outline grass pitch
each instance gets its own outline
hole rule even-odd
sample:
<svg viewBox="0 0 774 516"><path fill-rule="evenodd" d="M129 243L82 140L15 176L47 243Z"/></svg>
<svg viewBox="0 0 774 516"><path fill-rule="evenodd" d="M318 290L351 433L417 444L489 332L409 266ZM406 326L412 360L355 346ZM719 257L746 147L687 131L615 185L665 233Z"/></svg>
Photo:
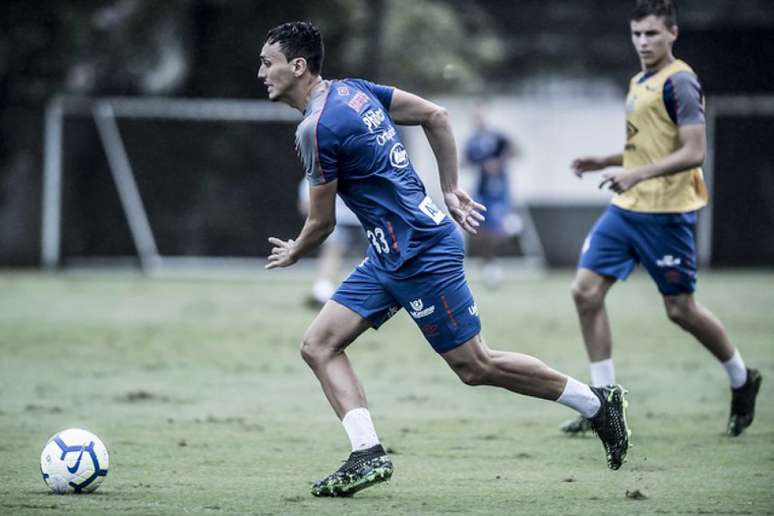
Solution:
<svg viewBox="0 0 774 516"><path fill-rule="evenodd" d="M701 274L697 297L723 320L749 365L760 368L765 375L755 422L745 435L733 440L723 435L730 397L724 371L692 338L667 321L656 288L641 274L614 288L607 301L613 327L619 381L630 390L629 420L634 433L628 462L617 472L607 471L602 447L595 437L564 438L557 425L574 414L566 408L487 387L465 387L428 346L404 311L378 332L368 331L349 350L366 390L377 429L395 464L394 480L347 499L315 499L308 493L312 482L336 468L349 452L346 436L298 352L301 335L315 313L301 307L311 276L282 271L243 281L149 280L127 274L50 275L2 273L0 282L0 514L233 513L268 514L602 514L641 513L676 514L774 514L774 298L774 272ZM564 270L541 280L513 281L494 293L472 283L490 347L534 354L560 370L587 380L587 364L568 288L573 272ZM110 473L96 494L64 497L50 494L39 476L38 461L44 443L55 431L74 426L88 428L103 439L111 454Z"/></svg>

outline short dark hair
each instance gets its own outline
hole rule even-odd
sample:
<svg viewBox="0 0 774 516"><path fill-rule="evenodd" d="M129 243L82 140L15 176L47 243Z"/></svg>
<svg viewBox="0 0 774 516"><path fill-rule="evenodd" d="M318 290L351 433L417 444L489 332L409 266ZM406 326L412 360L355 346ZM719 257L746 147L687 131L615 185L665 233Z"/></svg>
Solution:
<svg viewBox="0 0 774 516"><path fill-rule="evenodd" d="M677 25L677 15L678 9L677 4L677 0L637 0L636 5L632 13L630 19L636 21L651 15L662 17L665 25L670 28Z"/></svg>
<svg viewBox="0 0 774 516"><path fill-rule="evenodd" d="M315 75L320 75L324 58L324 46L319 29L309 22L295 21L282 24L272 29L267 33L266 42L270 44L279 43L281 51L288 61L295 58L302 57L306 60L310 72Z"/></svg>

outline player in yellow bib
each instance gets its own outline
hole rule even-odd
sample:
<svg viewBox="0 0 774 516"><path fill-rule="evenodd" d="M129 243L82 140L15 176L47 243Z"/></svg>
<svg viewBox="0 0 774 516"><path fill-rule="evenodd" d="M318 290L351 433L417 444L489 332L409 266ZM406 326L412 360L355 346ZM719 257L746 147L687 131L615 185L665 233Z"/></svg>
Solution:
<svg viewBox="0 0 774 516"><path fill-rule="evenodd" d="M732 437L741 434L753 421L756 397L761 383L760 372L747 368L718 318L694 300L696 261L694 231L697 210L706 205L708 199L701 168L705 155L704 98L696 75L686 63L673 57L672 47L678 35L675 0L639 0L630 19L632 40L643 70L631 79L626 102L626 143L623 153L600 157L580 157L571 164L576 176L610 167L623 167L623 171L603 173L600 188L607 187L615 193L610 206L594 225L583 245L572 292L590 362L592 385L615 384L610 328L604 302L607 293L617 280L626 278L639 262L646 268L662 293L668 318L691 334L723 365L730 379L732 401L727 430ZM588 422L581 417L563 424L562 430L570 435L589 429Z"/></svg>

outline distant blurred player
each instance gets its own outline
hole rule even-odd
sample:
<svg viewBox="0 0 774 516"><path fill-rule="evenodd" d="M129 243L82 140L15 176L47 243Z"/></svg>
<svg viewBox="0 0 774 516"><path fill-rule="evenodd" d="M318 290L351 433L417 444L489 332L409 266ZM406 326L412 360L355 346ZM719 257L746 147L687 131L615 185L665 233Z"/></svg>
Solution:
<svg viewBox="0 0 774 516"><path fill-rule="evenodd" d="M362 230L357 218L338 195L335 208L336 214L336 226L334 230L321 246L317 263L316 275L311 294L307 300L307 304L312 308L321 308L331 297L335 291L339 271L344 257L356 238L355 233ZM309 182L304 178L299 185L298 201L299 205L299 211L305 218L309 213Z"/></svg>
<svg viewBox="0 0 774 516"><path fill-rule="evenodd" d="M484 262L482 271L484 283L491 288L499 286L503 278L503 274L495 259L497 246L514 231L506 225L519 218L512 211L508 167L508 160L517 157L517 149L511 140L503 133L488 126L485 119L482 106L477 106L474 112L473 119L474 132L466 142L464 155L466 162L476 167L478 172L478 179L474 197L476 201L487 207L487 216L480 228L480 232L473 238L477 241Z"/></svg>
<svg viewBox="0 0 774 516"><path fill-rule="evenodd" d="M611 336L604 300L609 288L619 279L626 279L638 262L643 264L662 294L668 318L694 336L725 368L730 380L732 399L727 431L732 437L741 434L753 421L756 397L761 383L760 372L746 368L739 352L731 342L721 322L709 311L694 300L697 267L694 234L697 210L706 205L708 198L700 168L705 156L705 132L704 99L697 77L687 64L674 58L671 48L678 35L675 4L667 0L640 0L631 17L631 36L643 70L632 78L626 104L627 141L623 153L602 157L581 157L571 164L576 176L612 166L623 166L624 170L603 174L601 185L615 192L612 203L592 228L583 245L572 290L591 367L592 385L606 385L615 382ZM564 424L562 429L570 435L589 429L589 422L581 418Z"/></svg>
<svg viewBox="0 0 774 516"><path fill-rule="evenodd" d="M559 402L590 418L605 448L609 467L619 469L628 449L624 389L615 385L593 389L546 366L543 362L527 355L490 350L480 335L479 313L464 276L462 236L450 218L434 204L412 166L395 124L421 125L435 154L447 208L457 223L472 234L480 224L482 207L457 186L457 149L446 110L411 93L357 79L325 81L320 76L324 49L319 31L309 23L293 22L271 29L261 51L258 78L266 85L270 100L284 102L305 114L296 132L297 148L311 185L309 215L296 240L268 239L274 245L266 268L287 267L321 243L335 227L335 201L337 192L360 220L370 242L367 258L355 268L314 320L303 338L302 355L313 371L351 441L352 453L341 467L313 485L313 496L350 496L361 489L391 477L394 468L375 432L362 386L355 375L344 349L369 327L377 328L404 307L433 347L466 384L498 386L517 393Z"/></svg>

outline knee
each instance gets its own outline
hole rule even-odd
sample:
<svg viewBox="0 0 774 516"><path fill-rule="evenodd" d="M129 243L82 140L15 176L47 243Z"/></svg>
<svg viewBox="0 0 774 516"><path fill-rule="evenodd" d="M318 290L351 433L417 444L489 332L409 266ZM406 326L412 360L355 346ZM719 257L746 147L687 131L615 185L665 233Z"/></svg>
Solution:
<svg viewBox="0 0 774 516"><path fill-rule="evenodd" d="M690 323L693 313L693 308L691 304L683 301L665 299L665 307L668 318L674 323L682 327L686 326Z"/></svg>
<svg viewBox="0 0 774 516"><path fill-rule="evenodd" d="M575 304L579 312L583 313L598 310L603 306L604 300L604 291L600 288L585 283L577 280L571 285L571 293Z"/></svg>
<svg viewBox="0 0 774 516"><path fill-rule="evenodd" d="M301 347L301 356L306 363L311 366L325 362L329 357L333 355L333 347L330 339L320 335L311 333L307 333L303 339Z"/></svg>

